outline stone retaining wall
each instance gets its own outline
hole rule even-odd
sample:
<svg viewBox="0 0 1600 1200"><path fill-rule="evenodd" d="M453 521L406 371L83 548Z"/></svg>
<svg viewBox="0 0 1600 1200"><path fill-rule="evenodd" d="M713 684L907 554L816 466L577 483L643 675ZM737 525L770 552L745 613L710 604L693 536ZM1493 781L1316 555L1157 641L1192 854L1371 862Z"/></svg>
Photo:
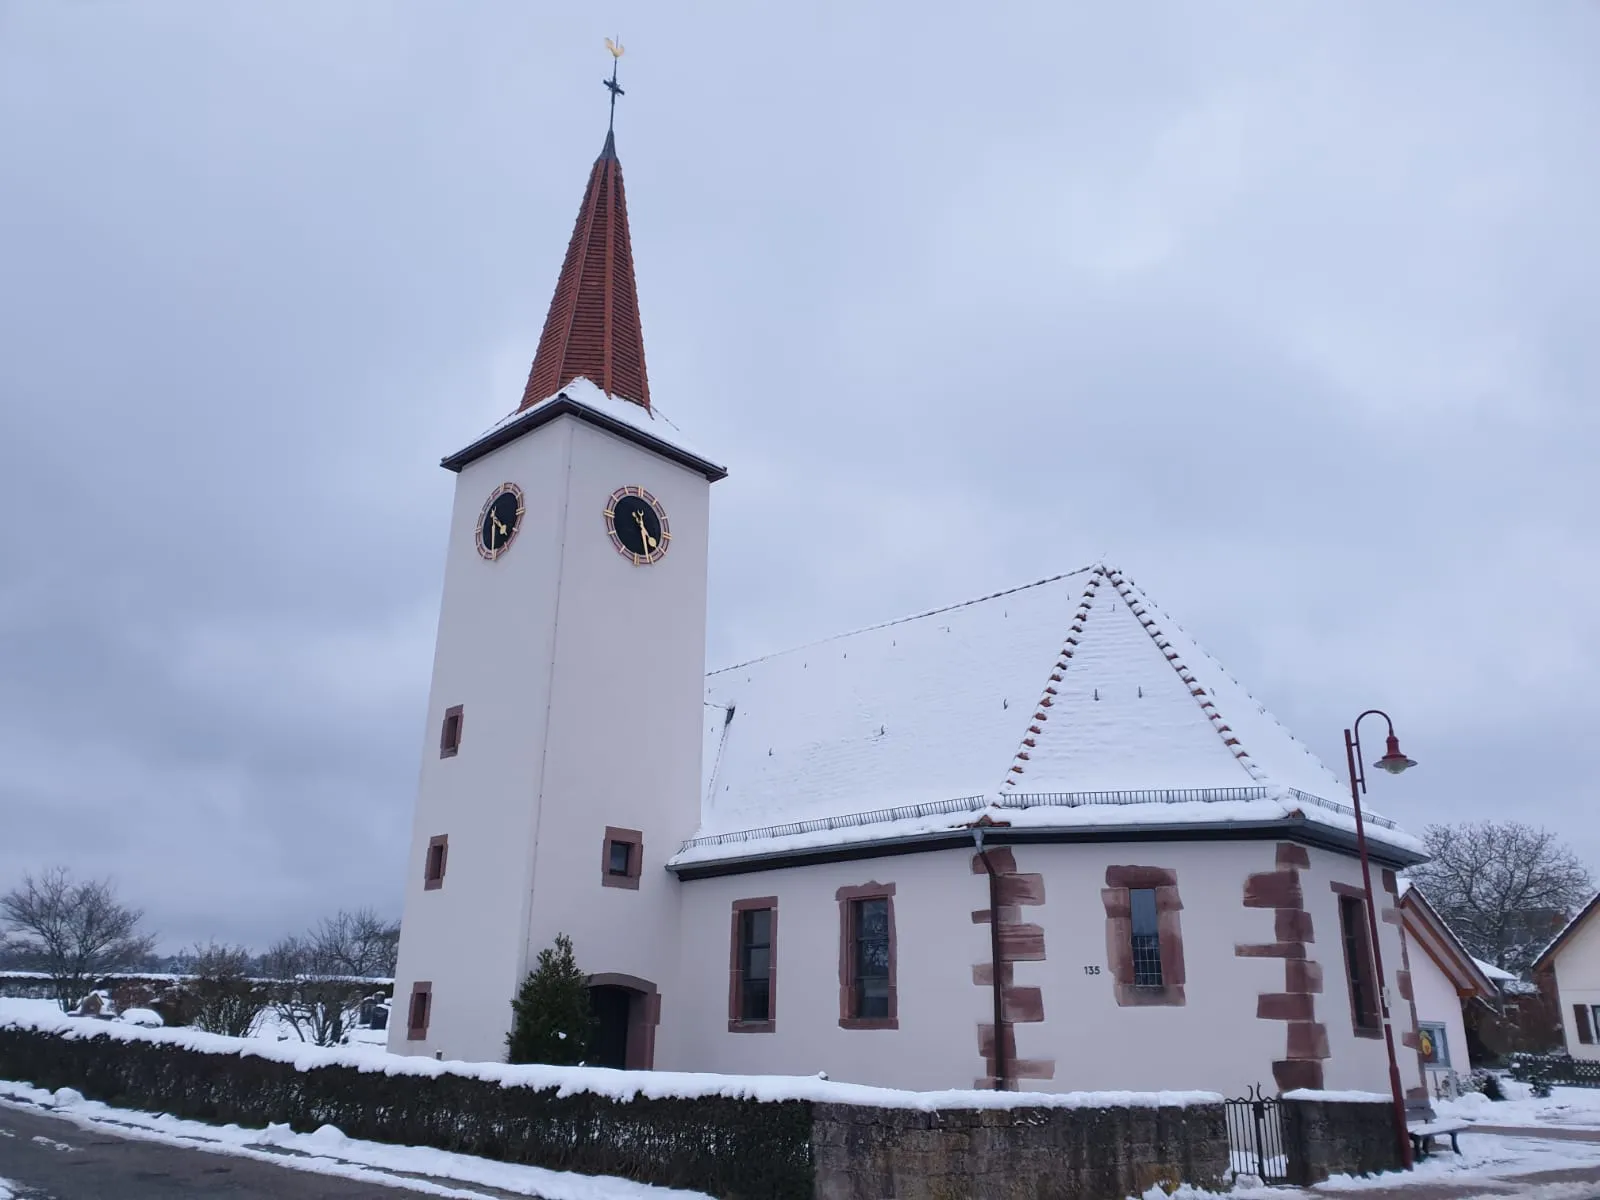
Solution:
<svg viewBox="0 0 1600 1200"><path fill-rule="evenodd" d="M1402 1169L1392 1107L1388 1100L1366 1102L1287 1099L1281 1101L1289 1183L1307 1187L1337 1174L1363 1175Z"/></svg>
<svg viewBox="0 0 1600 1200"><path fill-rule="evenodd" d="M824 1104L813 1107L813 1144L816 1200L1006 1200L1056 1196L1088 1200L1118 1200L1145 1192L1153 1183L1183 1183L1221 1189L1227 1176L1229 1153L1223 1106L1219 1103L1169 1107L960 1109L929 1112Z"/></svg>

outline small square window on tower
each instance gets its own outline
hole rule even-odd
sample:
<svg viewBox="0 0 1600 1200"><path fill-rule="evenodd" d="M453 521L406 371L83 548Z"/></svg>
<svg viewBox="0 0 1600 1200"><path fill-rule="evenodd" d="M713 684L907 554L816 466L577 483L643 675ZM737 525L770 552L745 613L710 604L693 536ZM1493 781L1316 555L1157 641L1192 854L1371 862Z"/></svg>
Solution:
<svg viewBox="0 0 1600 1200"><path fill-rule="evenodd" d="M448 840L447 835L439 835L430 839L425 858L425 871L424 884L425 890L436 890L442 887L446 867Z"/></svg>
<svg viewBox="0 0 1600 1200"><path fill-rule="evenodd" d="M440 758L454 757L458 752L461 741L463 721L463 706L457 705L447 709L441 727Z"/></svg>
<svg viewBox="0 0 1600 1200"><path fill-rule="evenodd" d="M642 872L642 832L635 830L607 827L604 836L602 858L602 886L637 890Z"/></svg>
<svg viewBox="0 0 1600 1200"><path fill-rule="evenodd" d="M424 981L414 983L409 1003L407 1040L417 1041L426 1039L431 1012L431 982Z"/></svg>

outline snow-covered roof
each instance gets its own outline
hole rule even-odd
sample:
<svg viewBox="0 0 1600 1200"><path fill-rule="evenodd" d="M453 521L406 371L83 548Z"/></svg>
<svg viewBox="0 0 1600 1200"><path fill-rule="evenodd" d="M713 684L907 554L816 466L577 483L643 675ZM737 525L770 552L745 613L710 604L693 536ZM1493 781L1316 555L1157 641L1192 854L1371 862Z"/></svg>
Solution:
<svg viewBox="0 0 1600 1200"><path fill-rule="evenodd" d="M1558 950L1577 930L1591 916L1600 911L1600 892L1598 892L1565 925L1537 956L1533 964L1533 969L1538 970L1546 966Z"/></svg>
<svg viewBox="0 0 1600 1200"><path fill-rule="evenodd" d="M1482 973L1497 984L1517 979L1515 973L1506 970L1484 960L1473 958L1473 962Z"/></svg>
<svg viewBox="0 0 1600 1200"><path fill-rule="evenodd" d="M647 407L608 393L587 379L579 376L554 395L504 417L465 448L443 460L443 465L454 471L564 411L641 443L715 480L726 476L726 470L698 449L658 407Z"/></svg>
<svg viewBox="0 0 1600 1200"><path fill-rule="evenodd" d="M1355 827L1339 780L1114 566L1095 566L731 667L708 675L704 795L700 833L672 860L676 864L856 841L890 840L968 825L984 812L1015 825L1180 825L1283 820L1296 817L1348 832ZM1383 818L1367 813L1369 838L1412 859L1421 846Z"/></svg>

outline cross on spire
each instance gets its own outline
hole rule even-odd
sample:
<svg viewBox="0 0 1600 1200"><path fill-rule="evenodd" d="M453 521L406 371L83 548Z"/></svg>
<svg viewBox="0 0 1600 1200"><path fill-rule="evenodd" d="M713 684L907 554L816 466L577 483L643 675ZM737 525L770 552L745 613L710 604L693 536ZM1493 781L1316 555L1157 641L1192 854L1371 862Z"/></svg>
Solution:
<svg viewBox="0 0 1600 1200"><path fill-rule="evenodd" d="M608 135L614 131L615 106L617 98L625 93L616 80L620 57L625 51L619 39L606 38L605 43L613 58L613 72L611 78L601 81L610 93L610 113L608 123Z"/></svg>

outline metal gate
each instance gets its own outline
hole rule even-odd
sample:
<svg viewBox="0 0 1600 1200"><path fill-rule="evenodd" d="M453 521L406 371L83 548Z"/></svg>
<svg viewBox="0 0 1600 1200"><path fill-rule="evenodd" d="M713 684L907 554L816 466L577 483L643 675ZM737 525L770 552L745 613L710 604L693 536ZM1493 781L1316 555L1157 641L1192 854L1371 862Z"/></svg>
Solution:
<svg viewBox="0 0 1600 1200"><path fill-rule="evenodd" d="M1258 1083L1244 1098L1225 1101L1226 1122L1230 1149L1230 1165L1233 1176L1252 1175L1267 1183L1284 1183L1289 1179L1280 1101L1275 1097L1264 1096Z"/></svg>

